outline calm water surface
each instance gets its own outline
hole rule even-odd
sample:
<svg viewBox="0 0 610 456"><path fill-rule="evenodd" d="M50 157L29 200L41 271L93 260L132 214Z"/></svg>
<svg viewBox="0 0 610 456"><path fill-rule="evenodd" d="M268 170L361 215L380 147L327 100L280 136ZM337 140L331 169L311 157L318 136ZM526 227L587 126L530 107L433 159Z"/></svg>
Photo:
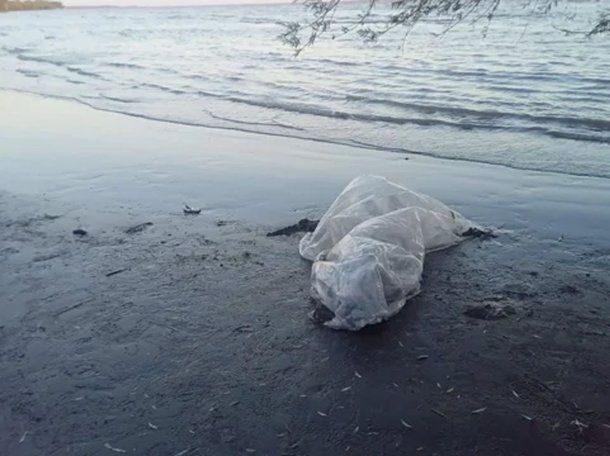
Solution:
<svg viewBox="0 0 610 456"><path fill-rule="evenodd" d="M149 9L73 9L0 15L0 87L71 98L96 108L182 123L255 131L492 163L527 169L610 177L610 39L606 37L586 38L561 34L553 25L566 25L557 17L538 17L517 9L500 13L486 37L466 24L441 39L432 35L443 25L436 21L418 27L404 44L400 32L374 45L363 44L356 36L325 41L297 58L276 39L284 20L299 18L303 13L299 5L278 6L240 6ZM567 5L578 13L572 28L586 27L602 3L583 2ZM355 5L338 16L340 23L355 18Z"/></svg>

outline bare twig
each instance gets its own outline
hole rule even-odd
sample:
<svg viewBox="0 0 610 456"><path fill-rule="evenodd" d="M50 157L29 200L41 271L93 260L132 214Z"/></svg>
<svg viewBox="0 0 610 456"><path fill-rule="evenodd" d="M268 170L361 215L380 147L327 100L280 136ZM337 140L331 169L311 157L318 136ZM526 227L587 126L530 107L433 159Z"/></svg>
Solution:
<svg viewBox="0 0 610 456"><path fill-rule="evenodd" d="M440 18L444 23L442 30L435 35L445 35L461 23L467 22L471 24L483 23L483 35L485 35L501 4L507 3L507 0L394 0L389 10L381 8L379 0L367 0L364 6L350 25L339 24L335 17L338 10L345 0L294 0L294 2L303 4L310 15L309 19L301 22L295 21L282 23L284 30L279 36L280 40L293 49L296 56L320 38L329 34L332 39L355 32L364 42L375 42L386 34L398 28L404 28L403 43L416 25L429 19ZM547 14L560 3L567 0L525 0L518 5L533 14ZM587 31L574 31L559 29L567 33L578 33L589 37L610 32L610 12L602 12L592 28ZM514 3L509 6L515 8Z"/></svg>

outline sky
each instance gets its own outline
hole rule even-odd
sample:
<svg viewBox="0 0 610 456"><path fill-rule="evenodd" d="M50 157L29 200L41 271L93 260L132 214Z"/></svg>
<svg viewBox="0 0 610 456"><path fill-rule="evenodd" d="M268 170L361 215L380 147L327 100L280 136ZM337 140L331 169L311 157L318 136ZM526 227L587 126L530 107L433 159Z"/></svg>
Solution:
<svg viewBox="0 0 610 456"><path fill-rule="evenodd" d="M167 6L190 5L208 5L231 4L257 4L280 3L289 3L291 0L63 0L62 3L66 6L93 6L102 5L125 6Z"/></svg>

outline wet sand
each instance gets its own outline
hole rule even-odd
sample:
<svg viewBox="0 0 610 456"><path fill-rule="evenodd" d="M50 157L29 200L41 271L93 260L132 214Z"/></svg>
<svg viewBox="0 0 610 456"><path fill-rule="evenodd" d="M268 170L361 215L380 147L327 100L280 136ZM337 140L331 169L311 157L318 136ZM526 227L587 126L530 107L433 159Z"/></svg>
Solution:
<svg viewBox="0 0 610 456"><path fill-rule="evenodd" d="M96 111L73 103L1 92L0 124L2 143L0 205L0 454L19 455L99 454L194 455L270 454L607 455L610 451L610 371L609 356L610 184L606 180L531 172L242 133L170 125ZM363 173L381 174L441 199L478 223L499 228L497 239L475 239L427 257L422 291L392 320L357 333L330 331L307 317L313 307L308 297L309 264L297 256L298 235L269 238L264 234L305 217L318 217L350 178ZM476 318L470 308L487 305L511 307L515 312L495 321ZM185 216L181 211L183 203L204 208L201 215ZM129 227L152 222L132 234ZM78 227L88 232L84 237L72 234Z"/></svg>

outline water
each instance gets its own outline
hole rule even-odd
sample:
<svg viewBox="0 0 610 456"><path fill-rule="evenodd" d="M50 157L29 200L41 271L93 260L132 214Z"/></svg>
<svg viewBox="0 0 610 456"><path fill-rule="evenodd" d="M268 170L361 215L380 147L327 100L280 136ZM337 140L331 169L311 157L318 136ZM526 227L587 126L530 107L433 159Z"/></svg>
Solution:
<svg viewBox="0 0 610 456"><path fill-rule="evenodd" d="M552 27L560 18L524 14L523 10L504 11L496 18L486 38L466 24L441 39L431 34L443 25L435 21L416 28L403 46L402 34L389 35L376 45L364 44L356 36L323 41L297 58L275 38L282 29L277 22L302 16L302 8L294 5L272 6L237 6L152 9L73 9L0 15L0 87L74 99L96 108L174 122L262 132L498 164L525 169L610 177L610 38L602 36L590 39L565 35ZM568 25L574 28L585 27L601 6L594 1L567 5L578 10L578 18ZM339 21L354 19L355 5L337 16Z"/></svg>

